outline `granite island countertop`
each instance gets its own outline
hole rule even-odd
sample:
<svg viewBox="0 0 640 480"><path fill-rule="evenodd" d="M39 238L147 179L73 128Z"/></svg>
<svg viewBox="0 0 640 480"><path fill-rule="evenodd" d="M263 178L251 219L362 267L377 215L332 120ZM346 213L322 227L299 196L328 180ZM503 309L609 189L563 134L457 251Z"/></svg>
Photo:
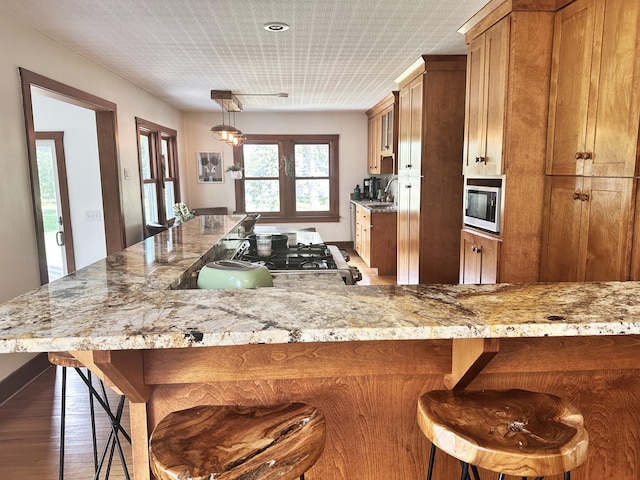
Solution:
<svg viewBox="0 0 640 480"><path fill-rule="evenodd" d="M274 287L251 290L176 290L175 287L209 260L215 244L242 220L242 216L208 216L200 217L143 241L54 282L0 304L0 353L92 350L149 349L265 343L424 339L605 335L640 334L640 282L470 285L345 286L337 274L287 274L274 278Z"/></svg>

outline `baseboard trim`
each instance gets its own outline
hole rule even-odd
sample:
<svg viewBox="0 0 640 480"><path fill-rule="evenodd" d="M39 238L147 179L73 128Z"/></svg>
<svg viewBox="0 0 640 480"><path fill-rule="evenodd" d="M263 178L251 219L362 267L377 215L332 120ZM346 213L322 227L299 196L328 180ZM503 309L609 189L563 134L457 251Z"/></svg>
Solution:
<svg viewBox="0 0 640 480"><path fill-rule="evenodd" d="M0 406L16 394L52 365L49 363L47 353L40 353L3 379L0 383Z"/></svg>
<svg viewBox="0 0 640 480"><path fill-rule="evenodd" d="M352 249L353 247L353 242L349 241L339 241L333 242L329 241L324 243L331 245L336 245L338 248L343 249Z"/></svg>

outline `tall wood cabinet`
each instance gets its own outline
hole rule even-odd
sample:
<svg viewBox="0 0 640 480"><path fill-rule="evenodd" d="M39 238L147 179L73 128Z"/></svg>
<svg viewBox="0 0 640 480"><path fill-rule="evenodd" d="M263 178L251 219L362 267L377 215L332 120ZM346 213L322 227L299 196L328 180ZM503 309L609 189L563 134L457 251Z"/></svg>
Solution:
<svg viewBox="0 0 640 480"><path fill-rule="evenodd" d="M640 230L634 220L637 184L638 136L640 121L640 2L621 0L577 0L556 13L555 22L546 172L545 223L542 248L541 280L549 281L625 280L640 277L638 260L634 269L631 259L639 254L638 231L633 245L633 229Z"/></svg>
<svg viewBox="0 0 640 480"><path fill-rule="evenodd" d="M391 174L397 172L396 161L396 154L398 146L398 91L392 92L368 111L366 112L368 119L368 174Z"/></svg>
<svg viewBox="0 0 640 480"><path fill-rule="evenodd" d="M547 181L547 206L548 224L544 232L543 244L545 247L542 265L542 279L549 281L588 281L627 280L630 273L632 218L632 199L634 195L635 180L630 178L584 177L570 176L552 176Z"/></svg>
<svg viewBox="0 0 640 480"><path fill-rule="evenodd" d="M475 38L468 45L466 109L465 125L464 174L477 176L500 175L502 171L505 107L506 107L506 88L508 76L508 55L510 23L507 19L503 19Z"/></svg>
<svg viewBox="0 0 640 480"><path fill-rule="evenodd" d="M547 174L556 175L576 175L610 177L632 177L637 174L638 134L640 103L640 2L624 0L577 0L558 12L555 21L553 70L551 86Z"/></svg>
<svg viewBox="0 0 640 480"><path fill-rule="evenodd" d="M502 189L501 223L499 234L493 236L479 232L483 239L493 241L496 253L491 259L496 273L495 282L531 282L539 279L543 211L545 159L555 2L490 2L464 25L459 31L464 34L468 46L466 108L463 165L465 180L483 178L499 181ZM463 256L460 263L460 282L476 278L468 269L474 265ZM466 233L462 231L463 244ZM464 231L473 232L471 227Z"/></svg>
<svg viewBox="0 0 640 480"><path fill-rule="evenodd" d="M399 105L398 177L397 280L399 284L433 283L457 283L459 259L459 232L462 219L462 187L461 164L464 128L464 101L466 57L462 55L448 56L425 56L421 57L395 81L400 86Z"/></svg>

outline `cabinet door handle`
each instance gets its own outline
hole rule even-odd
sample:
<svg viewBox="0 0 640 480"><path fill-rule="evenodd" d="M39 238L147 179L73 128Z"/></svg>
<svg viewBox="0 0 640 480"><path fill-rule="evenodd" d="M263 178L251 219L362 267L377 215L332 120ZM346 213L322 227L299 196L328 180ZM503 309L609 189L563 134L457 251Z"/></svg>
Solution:
<svg viewBox="0 0 640 480"><path fill-rule="evenodd" d="M589 199L589 194L583 193L580 196L580 200L583 201L588 201Z"/></svg>
<svg viewBox="0 0 640 480"><path fill-rule="evenodd" d="M412 168L412 164L408 164L407 163L406 168Z"/></svg>
<svg viewBox="0 0 640 480"><path fill-rule="evenodd" d="M412 184L408 184L404 187L407 188L412 188L411 185Z"/></svg>
<svg viewBox="0 0 640 480"><path fill-rule="evenodd" d="M592 157L592 153L590 152L583 152L583 159L591 159Z"/></svg>
<svg viewBox="0 0 640 480"><path fill-rule="evenodd" d="M479 246L473 245L471 248L472 252L477 253L481 253L482 248Z"/></svg>
<svg viewBox="0 0 640 480"><path fill-rule="evenodd" d="M477 163L485 163L486 165L486 157L478 156L479 157L475 157L476 164Z"/></svg>
<svg viewBox="0 0 640 480"><path fill-rule="evenodd" d="M582 159L584 158L583 156L583 152L577 152L575 155L575 159L578 160L578 159Z"/></svg>
<svg viewBox="0 0 640 480"><path fill-rule="evenodd" d="M573 199L575 200L579 200L580 198L580 193L578 192L574 192L572 196Z"/></svg>

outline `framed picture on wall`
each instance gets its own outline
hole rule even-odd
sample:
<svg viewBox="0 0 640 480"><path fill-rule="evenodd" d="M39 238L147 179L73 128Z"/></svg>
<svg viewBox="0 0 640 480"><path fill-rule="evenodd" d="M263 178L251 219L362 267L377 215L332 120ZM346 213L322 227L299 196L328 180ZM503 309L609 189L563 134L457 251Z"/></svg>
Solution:
<svg viewBox="0 0 640 480"><path fill-rule="evenodd" d="M197 152L197 161L198 183L224 183L224 173L222 152Z"/></svg>

